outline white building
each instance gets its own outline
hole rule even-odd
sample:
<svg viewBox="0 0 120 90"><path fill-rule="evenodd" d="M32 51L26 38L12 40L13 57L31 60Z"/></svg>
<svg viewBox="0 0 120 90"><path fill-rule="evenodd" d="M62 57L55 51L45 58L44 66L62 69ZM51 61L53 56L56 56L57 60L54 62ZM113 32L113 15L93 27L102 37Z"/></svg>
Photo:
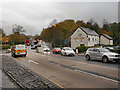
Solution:
<svg viewBox="0 0 120 90"><path fill-rule="evenodd" d="M99 44L99 35L93 30L88 28L84 28L79 26L73 34L72 33L71 40L71 48L75 49L77 47L82 45L89 46L95 46L93 45Z"/></svg>
<svg viewBox="0 0 120 90"><path fill-rule="evenodd" d="M100 37L100 44L103 45L113 45L113 38L105 34L101 34Z"/></svg>

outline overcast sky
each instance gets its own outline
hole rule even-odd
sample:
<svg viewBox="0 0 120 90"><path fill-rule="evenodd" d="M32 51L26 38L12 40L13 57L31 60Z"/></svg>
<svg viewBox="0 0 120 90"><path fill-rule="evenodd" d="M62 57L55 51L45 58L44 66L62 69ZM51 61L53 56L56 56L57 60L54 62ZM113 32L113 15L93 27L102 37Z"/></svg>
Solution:
<svg viewBox="0 0 120 90"><path fill-rule="evenodd" d="M75 21L80 20L87 21L92 18L100 25L102 25L103 21L103 19L105 19L109 22L117 22L118 20L118 2L71 2L71 0L68 2L53 2L55 1L49 2L34 2L36 1L29 2L21 1L17 2L13 0L13 2L7 2L9 1L3 2L2 3L2 7L0 4L0 15L2 15L2 17L0 17L0 21L3 21L1 22L0 23L1 27L4 29L5 33L9 34L12 33L12 25L15 24L22 25L26 31L26 34L30 34L34 35L36 34L40 34L43 29L44 28L48 27L50 23L53 19L57 19L58 22L62 21L66 19L74 19Z"/></svg>

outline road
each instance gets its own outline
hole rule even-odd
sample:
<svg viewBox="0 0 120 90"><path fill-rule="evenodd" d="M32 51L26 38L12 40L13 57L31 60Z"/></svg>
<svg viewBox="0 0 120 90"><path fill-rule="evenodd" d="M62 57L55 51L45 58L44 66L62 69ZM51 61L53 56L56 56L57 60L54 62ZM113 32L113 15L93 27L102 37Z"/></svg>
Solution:
<svg viewBox="0 0 120 90"><path fill-rule="evenodd" d="M31 50L29 46L28 48L28 53L27 57L20 57L14 58L9 54L7 54L11 59L16 61L24 65L30 69L31 70L48 79L57 85L62 88L118 88L118 80L117 82L118 76L118 63L111 63L105 64L101 62L95 61L86 61L84 57L85 56L81 56L69 57L63 56L51 54L46 54L36 53L35 50Z"/></svg>

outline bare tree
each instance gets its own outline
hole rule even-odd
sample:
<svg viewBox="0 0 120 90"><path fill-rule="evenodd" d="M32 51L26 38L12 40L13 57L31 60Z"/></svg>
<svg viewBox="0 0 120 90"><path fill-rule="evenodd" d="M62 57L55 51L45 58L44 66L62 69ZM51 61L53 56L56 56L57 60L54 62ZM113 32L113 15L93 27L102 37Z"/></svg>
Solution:
<svg viewBox="0 0 120 90"><path fill-rule="evenodd" d="M17 33L22 34L26 31L22 28L24 27L19 25L14 24L12 27L12 30L13 34Z"/></svg>
<svg viewBox="0 0 120 90"><path fill-rule="evenodd" d="M88 22L92 25L95 23L94 19L92 17Z"/></svg>

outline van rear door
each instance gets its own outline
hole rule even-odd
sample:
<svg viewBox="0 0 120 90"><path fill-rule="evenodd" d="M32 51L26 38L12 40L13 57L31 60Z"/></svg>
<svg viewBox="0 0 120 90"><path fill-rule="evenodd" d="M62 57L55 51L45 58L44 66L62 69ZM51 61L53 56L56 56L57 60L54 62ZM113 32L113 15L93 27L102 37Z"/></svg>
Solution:
<svg viewBox="0 0 120 90"><path fill-rule="evenodd" d="M16 53L17 55L20 54L18 55L25 54L26 54L26 50L25 45L16 45Z"/></svg>

